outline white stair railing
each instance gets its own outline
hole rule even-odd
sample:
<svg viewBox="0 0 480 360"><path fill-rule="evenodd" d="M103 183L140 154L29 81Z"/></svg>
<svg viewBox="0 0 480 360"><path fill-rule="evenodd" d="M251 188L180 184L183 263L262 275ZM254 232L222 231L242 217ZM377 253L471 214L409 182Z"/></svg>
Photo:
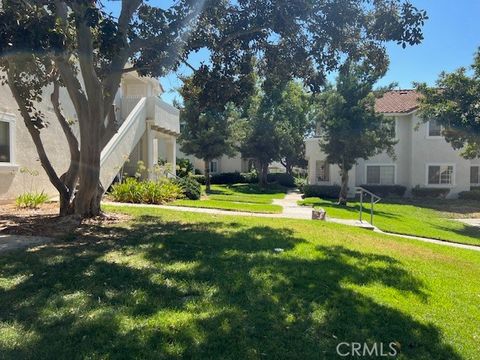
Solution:
<svg viewBox="0 0 480 360"><path fill-rule="evenodd" d="M382 198L375 194L369 191L362 187L357 187L356 189L356 193L360 195L360 206L359 219L361 223L362 221L363 212L364 196L366 195L370 197L370 224L373 225L374 211L374 204L377 204L380 200L381 202Z"/></svg>
<svg viewBox="0 0 480 360"><path fill-rule="evenodd" d="M107 144L101 154L101 169L100 176L101 182L105 190L110 186L135 147L142 137L146 130L147 102L147 98L141 98L122 124L118 131Z"/></svg>

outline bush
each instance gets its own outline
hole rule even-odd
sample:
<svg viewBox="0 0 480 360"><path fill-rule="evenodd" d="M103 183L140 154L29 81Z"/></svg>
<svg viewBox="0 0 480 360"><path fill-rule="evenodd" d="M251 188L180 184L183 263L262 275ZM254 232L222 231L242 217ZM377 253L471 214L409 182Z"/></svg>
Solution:
<svg viewBox="0 0 480 360"><path fill-rule="evenodd" d="M338 198L340 191L340 186L336 185L328 186L330 185L308 185L304 186L303 193L304 193L303 197L306 198L313 197L317 197L325 199L333 199Z"/></svg>
<svg viewBox="0 0 480 360"><path fill-rule="evenodd" d="M464 200L475 200L480 201L480 189L478 190L467 191L461 192L459 193L458 198Z"/></svg>
<svg viewBox="0 0 480 360"><path fill-rule="evenodd" d="M194 172L194 167L190 160L186 158L177 158L176 161L177 166L176 171L177 176L182 177L186 177L190 175Z"/></svg>
<svg viewBox="0 0 480 360"><path fill-rule="evenodd" d="M183 178L179 178L175 180L175 183L180 186L185 197L191 200L196 200L200 199L201 195L201 184L191 177L187 177Z"/></svg>
<svg viewBox="0 0 480 360"><path fill-rule="evenodd" d="M397 185L361 185L361 187L383 198L390 197L403 197L406 191L406 187L405 186Z"/></svg>
<svg viewBox="0 0 480 360"><path fill-rule="evenodd" d="M35 192L29 192L19 195L16 199L16 203L17 207L22 208L36 209L47 201L49 197L42 191L41 193Z"/></svg>
<svg viewBox="0 0 480 360"><path fill-rule="evenodd" d="M198 182L199 184L204 185L205 185L206 181L205 176L201 174L200 175L196 175L190 176L190 178Z"/></svg>
<svg viewBox="0 0 480 360"><path fill-rule="evenodd" d="M111 194L114 200L118 202L153 204L162 204L173 201L177 199L183 198L182 188L171 180L163 180L158 182L150 181L141 181L131 178L127 178L125 182L113 185Z"/></svg>
<svg viewBox="0 0 480 360"><path fill-rule="evenodd" d="M272 174L268 174L267 179L268 182L274 182L286 187L295 187L295 180L293 176L289 174L285 173L274 173Z"/></svg>
<svg viewBox="0 0 480 360"><path fill-rule="evenodd" d="M412 189L412 195L417 198L440 198L445 199L448 194L451 190L448 188L421 188L418 186Z"/></svg>
<svg viewBox="0 0 480 360"><path fill-rule="evenodd" d="M258 183L258 176L256 172L250 172L248 173L241 173L242 179L242 183L252 184L254 183Z"/></svg>
<svg viewBox="0 0 480 360"><path fill-rule="evenodd" d="M223 173L215 174L211 176L211 184L227 184L229 185L244 182L244 178L242 176L239 172L232 172L230 173Z"/></svg>
<svg viewBox="0 0 480 360"><path fill-rule="evenodd" d="M309 185L308 184L308 179L303 177L295 177L294 182L295 182L295 186L302 192L304 191L305 186Z"/></svg>

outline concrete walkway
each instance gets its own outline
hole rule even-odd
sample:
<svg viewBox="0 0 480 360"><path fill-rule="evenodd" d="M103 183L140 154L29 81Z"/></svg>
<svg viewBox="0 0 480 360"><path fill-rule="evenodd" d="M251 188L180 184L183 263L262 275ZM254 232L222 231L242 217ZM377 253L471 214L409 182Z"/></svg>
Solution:
<svg viewBox="0 0 480 360"><path fill-rule="evenodd" d="M132 204L109 202L105 204L134 207L149 207L184 212L191 212L218 215L243 216L250 217L273 218L306 219L312 220L312 207L299 206L297 202L302 199L301 194L297 191L289 191L284 199L277 199L273 201L274 204L282 206L284 211L280 214L270 214L254 213L235 211L228 211L224 210L188 207L183 207L163 205ZM468 245L439 240L399 234L385 232L365 221L361 222L357 220L331 218L327 216L326 221L339 224L367 229L387 235L409 239L450 247L480 251L480 246Z"/></svg>
<svg viewBox="0 0 480 360"><path fill-rule="evenodd" d="M465 219L455 219L455 220L463 223L470 226L480 227L480 219L467 219L463 218Z"/></svg>
<svg viewBox="0 0 480 360"><path fill-rule="evenodd" d="M52 238L36 236L9 235L0 235L0 253L2 252L19 249L29 248L47 243L52 241Z"/></svg>

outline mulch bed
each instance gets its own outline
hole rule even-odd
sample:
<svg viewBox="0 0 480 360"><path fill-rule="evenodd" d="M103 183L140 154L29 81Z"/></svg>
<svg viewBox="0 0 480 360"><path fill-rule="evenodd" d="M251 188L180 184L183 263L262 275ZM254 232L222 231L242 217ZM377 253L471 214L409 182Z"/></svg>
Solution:
<svg viewBox="0 0 480 360"><path fill-rule="evenodd" d="M102 225L109 225L127 221L132 217L121 214L107 214L96 218L83 220L81 226L75 217L58 217L59 207L58 203L53 202L44 204L37 209L29 209L19 208L14 204L0 205L0 234L22 235L29 236L64 237L68 235L76 234L89 233L90 228Z"/></svg>

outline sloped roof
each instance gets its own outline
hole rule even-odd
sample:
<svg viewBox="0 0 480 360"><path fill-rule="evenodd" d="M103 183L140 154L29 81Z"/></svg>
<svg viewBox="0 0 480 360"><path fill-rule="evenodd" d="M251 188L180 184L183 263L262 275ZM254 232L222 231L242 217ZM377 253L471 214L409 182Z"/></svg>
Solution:
<svg viewBox="0 0 480 360"><path fill-rule="evenodd" d="M417 109L418 107L418 101L420 94L414 90L393 90L385 93L383 97L376 100L375 110L380 113L396 113L400 114L409 113Z"/></svg>

